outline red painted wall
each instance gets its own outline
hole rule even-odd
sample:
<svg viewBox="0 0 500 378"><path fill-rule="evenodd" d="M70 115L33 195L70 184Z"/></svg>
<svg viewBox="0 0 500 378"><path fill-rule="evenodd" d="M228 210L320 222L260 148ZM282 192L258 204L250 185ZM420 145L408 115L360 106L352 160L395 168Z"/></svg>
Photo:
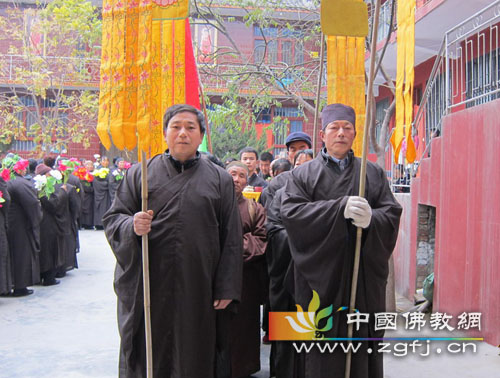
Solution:
<svg viewBox="0 0 500 378"><path fill-rule="evenodd" d="M500 121L499 115L500 99L492 102L454 113L444 118L441 137L433 140L431 147L431 157L422 161L419 178L414 179L411 189L411 201L401 200L404 210L398 244L395 251L396 289L411 299L415 290L415 277L417 240L418 204L436 206L435 272L434 310L457 316L463 312L482 312L482 328L480 333L490 344L497 345L500 339L500 286L498 280L500 269L500 202L498 192L500 185Z"/></svg>

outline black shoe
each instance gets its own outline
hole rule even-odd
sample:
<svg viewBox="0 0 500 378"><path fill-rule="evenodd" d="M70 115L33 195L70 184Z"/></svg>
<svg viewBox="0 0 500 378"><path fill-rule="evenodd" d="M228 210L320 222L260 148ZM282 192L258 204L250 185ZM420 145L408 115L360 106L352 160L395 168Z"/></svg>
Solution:
<svg viewBox="0 0 500 378"><path fill-rule="evenodd" d="M31 289L23 288L25 289L14 289L13 293L10 295L13 297L20 297L27 296L33 294L34 291Z"/></svg>
<svg viewBox="0 0 500 378"><path fill-rule="evenodd" d="M44 280L43 285L44 286L51 286L60 284L60 281L55 279L51 279L53 280Z"/></svg>
<svg viewBox="0 0 500 378"><path fill-rule="evenodd" d="M55 277L58 278L62 278L66 276L66 272L59 272L57 273L56 273Z"/></svg>

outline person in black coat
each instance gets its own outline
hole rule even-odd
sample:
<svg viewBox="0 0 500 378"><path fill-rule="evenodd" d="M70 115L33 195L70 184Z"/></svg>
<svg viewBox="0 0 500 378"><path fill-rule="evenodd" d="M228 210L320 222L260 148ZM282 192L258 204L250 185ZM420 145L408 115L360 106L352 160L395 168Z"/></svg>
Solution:
<svg viewBox="0 0 500 378"><path fill-rule="evenodd" d="M12 283L11 260L7 238L7 216L10 204L11 201L6 182L0 176L0 195L4 202L0 203L0 275L0 295L5 295L10 293L12 289Z"/></svg>
<svg viewBox="0 0 500 378"><path fill-rule="evenodd" d="M14 289L13 296L22 296L32 294L33 290L26 288L40 281L39 262L39 227L42 216L42 212L40 203L37 197L35 189L31 182L23 177L26 172L26 168L17 171L14 178L7 183L7 188L11 197L11 203L8 214L8 240L12 258Z"/></svg>

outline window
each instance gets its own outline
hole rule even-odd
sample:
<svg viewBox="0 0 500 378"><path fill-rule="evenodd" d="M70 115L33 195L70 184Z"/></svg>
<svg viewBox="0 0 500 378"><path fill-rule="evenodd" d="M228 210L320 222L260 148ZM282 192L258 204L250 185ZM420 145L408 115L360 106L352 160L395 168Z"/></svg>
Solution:
<svg viewBox="0 0 500 378"><path fill-rule="evenodd" d="M303 64L304 62L304 49L303 45L301 41L297 41L295 45L295 64L298 65Z"/></svg>
<svg viewBox="0 0 500 378"><path fill-rule="evenodd" d="M263 61L264 56L265 52L265 41L263 40L257 39L255 40L254 59L254 63L258 64Z"/></svg>
<svg viewBox="0 0 500 378"><path fill-rule="evenodd" d="M65 111L68 105L60 104L56 110L57 103L54 99L48 98L36 100L41 108L42 116L42 120L40 122L36 112L35 101L32 96L19 96L18 100L22 107L15 115L20 124L16 138L13 143L12 148L19 151L29 151L34 150L36 146L31 133L33 125L41 122L50 126L53 131L52 136L62 138L67 136L68 115ZM50 146L41 146L44 151L49 150L53 152L58 152ZM53 119L55 115L57 118Z"/></svg>
<svg viewBox="0 0 500 378"><path fill-rule="evenodd" d="M268 44L267 55L269 64L274 65L277 63L278 59L278 41L274 40L270 40Z"/></svg>
<svg viewBox="0 0 500 378"><path fill-rule="evenodd" d="M256 118L256 122L259 123L270 123L271 121L271 112L270 108L264 108L259 111L254 113Z"/></svg>
<svg viewBox="0 0 500 378"><path fill-rule="evenodd" d="M276 117L280 117L287 120L288 122L284 120L276 124L273 131L274 139L275 153L277 154L280 152L277 150L285 148L285 144L286 138L290 133L294 132L303 131L304 116L303 112L300 108L296 107L275 107L273 115Z"/></svg>
<svg viewBox="0 0 500 378"><path fill-rule="evenodd" d="M19 96L18 99L19 103L23 106L22 110L16 113L16 117L19 121L20 126L18 130L17 141L23 142L28 141L29 133L31 130L32 125L36 123L37 121L35 113L35 104L32 96ZM31 150L32 148L28 149L19 149L22 150ZM24 144L23 147L27 147Z"/></svg>
<svg viewBox="0 0 500 378"><path fill-rule="evenodd" d="M35 143L31 140L27 140L23 141L19 140L15 140L12 145L12 149L15 151L31 151L35 149Z"/></svg>
<svg viewBox="0 0 500 378"><path fill-rule="evenodd" d="M265 28L254 27L254 63L259 64L265 58L266 63L272 65L285 64L289 66L299 64L303 64L304 60L304 51L302 39L303 32L290 30L285 28L279 29L275 27Z"/></svg>
<svg viewBox="0 0 500 378"><path fill-rule="evenodd" d="M282 62L288 65L292 65L293 64L292 53L292 42L290 41L282 41Z"/></svg>
<svg viewBox="0 0 500 378"><path fill-rule="evenodd" d="M284 107L278 108L278 107L274 109L274 114L275 116L286 117L303 117L303 112L297 107Z"/></svg>

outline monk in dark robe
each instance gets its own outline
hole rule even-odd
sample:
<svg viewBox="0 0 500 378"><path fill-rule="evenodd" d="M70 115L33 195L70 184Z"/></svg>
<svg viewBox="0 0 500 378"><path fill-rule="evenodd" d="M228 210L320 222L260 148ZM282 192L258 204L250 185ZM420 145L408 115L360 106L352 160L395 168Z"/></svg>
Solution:
<svg viewBox="0 0 500 378"><path fill-rule="evenodd" d="M68 182L65 187L68 194L67 199L67 208L65 212L66 224L67 231L65 234L65 252L64 265L58 269L58 277L64 276L66 272L75 268L78 268L77 257L77 253L79 250L78 225L78 218L81 208L81 200L80 193L77 191L80 189ZM79 180L77 179L79 184Z"/></svg>
<svg viewBox="0 0 500 378"><path fill-rule="evenodd" d="M237 197L239 211L243 228L243 254L244 258L242 295L238 310L231 322L229 343L230 345L232 378L246 377L260 370L260 305L264 303L265 296L267 292L265 285L267 281L266 277L266 267L264 255L267 243L265 226L266 218L264 207L252 200L247 199L242 195L242 191L247 185L248 170L247 166L239 162L231 162L226 169L232 176Z"/></svg>
<svg viewBox="0 0 500 378"><path fill-rule="evenodd" d="M41 206L36 194L36 191L32 182L23 177L27 169L24 169L14 173L15 178L8 181L7 186L8 191L11 197L11 204L9 208L8 219L8 239L12 260L14 290L12 296L25 296L33 293L32 289L26 288L40 281L39 260L40 239L39 238L39 227L42 216Z"/></svg>
<svg viewBox="0 0 500 378"><path fill-rule="evenodd" d="M67 192L58 184L50 197L44 196L40 198L43 215L40 225L40 269L42 284L45 286L57 285L60 281L56 280L57 267L63 265L64 260L60 257L64 255L61 250L64 249L64 233L67 226L66 220L62 215L60 210L63 203L67 201ZM39 164L35 170L35 175L50 175L51 168L43 164Z"/></svg>
<svg viewBox="0 0 500 378"><path fill-rule="evenodd" d="M117 189L124 176L125 172L124 166L125 162L123 158L116 158L116 167L112 169L109 175L108 174L109 182L108 186L109 188L110 202L112 203L114 199Z"/></svg>
<svg viewBox="0 0 500 378"><path fill-rule="evenodd" d="M94 197L93 180L93 176L90 177L91 181L81 180L83 195L80 218L80 224L83 229L94 229ZM94 167L91 160L86 160L84 165L89 175L92 173Z"/></svg>
<svg viewBox="0 0 500 378"><path fill-rule="evenodd" d="M215 354L215 326L216 310L227 308L231 301L240 301L243 258L241 223L231 176L221 168L200 157L197 149L202 140L205 129L202 112L188 105L175 105L167 109L164 118L164 127L169 150L148 160L148 212L141 212L141 166L136 165L129 169L119 187L112 208L104 215L105 232L117 260L114 285L118 300L118 323L121 339L119 370L120 377L145 377L146 366L141 255L141 235L148 234L150 266L153 367L154 377L189 378L210 378L214 376Z"/></svg>
<svg viewBox="0 0 500 378"><path fill-rule="evenodd" d="M383 338L383 330L374 331L374 313L385 311L385 288L388 275L388 262L396 242L400 217L402 209L391 193L384 170L378 166L368 162L366 173L366 199L358 196L361 160L355 157L351 149L355 134L355 114L352 108L339 103L326 106L322 113L322 129L320 134L325 146L317 158L293 170L291 179L287 181L283 196L281 215L288 234L293 265L294 296L295 302L306 309L311 300L313 290L319 294L321 309L333 304L333 309L349 306L356 234L357 227L362 227L363 233L356 302L355 308L361 313L370 315L369 323L361 323L359 331L354 327L354 338ZM344 377L345 353L339 348L333 353L322 354L314 348L309 354L300 354L296 372L296 377ZM383 377L383 360L376 341L363 342L357 353L352 354L351 377ZM332 329L324 333L324 337L347 337L347 317L345 312L334 312ZM372 348L372 353L368 353L368 348Z"/></svg>
<svg viewBox="0 0 500 378"><path fill-rule="evenodd" d="M94 195L94 226L98 229L102 229L103 225L102 218L105 212L110 208L111 202L109 191L109 172L104 178L99 176L95 175L93 183ZM100 167L103 168L108 168L104 167Z"/></svg>
<svg viewBox="0 0 500 378"><path fill-rule="evenodd" d="M291 261L291 256L287 232L283 224L281 216L281 202L284 189L287 181L291 176L291 171L286 171L273 178L268 187L267 213L268 215L266 226L268 242L268 247L266 251L266 256L269 278L269 294L270 310L273 312L289 312L295 310L295 302L293 298L293 287L287 287L285 280ZM273 341L271 348L271 370L277 378L293 377L295 358L293 347L291 343L283 341Z"/></svg>
<svg viewBox="0 0 500 378"><path fill-rule="evenodd" d="M12 283L11 260L7 237L7 218L9 206L11 201L6 182L0 176L0 188L1 196L5 202L0 203L0 227L0 295L5 295L10 293L12 288Z"/></svg>

